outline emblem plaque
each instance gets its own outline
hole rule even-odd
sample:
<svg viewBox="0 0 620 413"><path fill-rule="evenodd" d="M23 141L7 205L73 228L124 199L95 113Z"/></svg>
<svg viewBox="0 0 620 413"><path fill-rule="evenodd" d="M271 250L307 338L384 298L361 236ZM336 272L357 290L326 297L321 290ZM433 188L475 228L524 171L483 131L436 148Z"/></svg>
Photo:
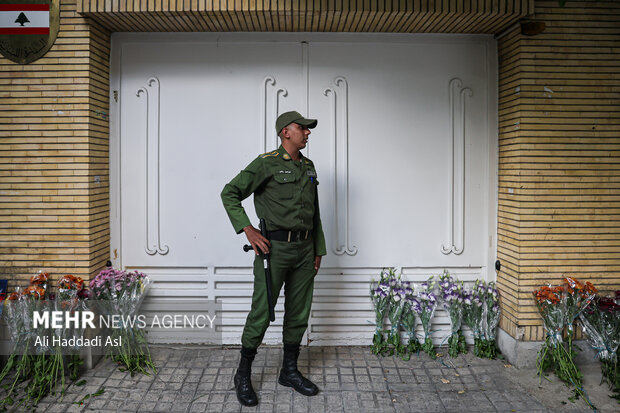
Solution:
<svg viewBox="0 0 620 413"><path fill-rule="evenodd" d="M55 42L59 29L59 0L0 0L0 53L9 60L19 64L28 64L42 57L51 47Z"/></svg>

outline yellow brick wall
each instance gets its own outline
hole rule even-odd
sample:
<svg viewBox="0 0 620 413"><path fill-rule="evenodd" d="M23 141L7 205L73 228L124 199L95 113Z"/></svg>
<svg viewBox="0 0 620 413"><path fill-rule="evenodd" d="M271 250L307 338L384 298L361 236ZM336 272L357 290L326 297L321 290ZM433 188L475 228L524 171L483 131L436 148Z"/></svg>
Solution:
<svg viewBox="0 0 620 413"><path fill-rule="evenodd" d="M10 290L16 285L26 283L25 279L39 270L46 270L55 277L68 273L88 278L102 268L109 256L108 111L109 79L109 33L96 23L92 24L77 14L75 1L62 0L60 10L60 30L56 42L44 57L28 65L18 65L0 56L0 278L10 278Z"/></svg>
<svg viewBox="0 0 620 413"><path fill-rule="evenodd" d="M498 41L499 70L499 183L498 256L503 265L497 281L503 297L501 327L515 337L527 340L540 340L545 337L531 291L548 282L558 284L564 274L591 281L605 293L620 289L620 1L567 1L563 8L555 0L535 2L535 12L529 20L546 22L545 32L531 37L523 35L517 26Z"/></svg>

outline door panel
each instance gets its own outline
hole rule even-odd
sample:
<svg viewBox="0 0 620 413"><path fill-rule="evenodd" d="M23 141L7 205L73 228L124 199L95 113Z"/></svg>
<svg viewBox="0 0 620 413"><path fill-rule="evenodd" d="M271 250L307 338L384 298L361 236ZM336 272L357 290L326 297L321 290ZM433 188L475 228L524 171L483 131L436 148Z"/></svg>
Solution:
<svg viewBox="0 0 620 413"><path fill-rule="evenodd" d="M186 43L135 43L123 45L121 147L122 229L123 263L134 266L171 266L232 265L247 261L249 254L243 253L222 206L219 195L224 185L260 153L277 148L273 123L277 95L280 112L298 108L305 93L301 88L300 44ZM149 244L156 244L158 223L162 249L168 247L168 254L146 252L147 222L147 204ZM268 117L266 146L261 126L263 119ZM159 98L154 81L150 87L147 81L154 76L159 80ZM159 180L159 218L156 213L157 180ZM253 207L249 198L245 204L254 222ZM159 162L157 167L157 128L159 128ZM147 129L149 136L149 163L147 167ZM147 89L148 93L136 94L141 87ZM157 117L157 102L161 106ZM149 115L147 120L147 99Z"/></svg>
<svg viewBox="0 0 620 413"><path fill-rule="evenodd" d="M310 46L310 113L320 119L319 128L313 133L310 151L322 177L320 188L324 225L329 231L329 242L332 249L344 242L346 235L346 213L348 213L349 247L357 246L357 254L327 255L327 266L381 266L391 262L406 266L484 266L486 261L485 239L487 235L483 224L488 213L486 198L489 188L485 187L488 159L486 59L484 44L464 46L460 44L375 44L318 43ZM450 146L451 142L449 83L452 78L459 78L474 94L465 100L465 246L460 255L442 253L439 248L445 243L451 200ZM334 89L336 96L336 110L332 106L332 91L324 92L326 88ZM348 150L348 174L345 170ZM349 202L346 207L347 183ZM335 240L337 227L339 239Z"/></svg>

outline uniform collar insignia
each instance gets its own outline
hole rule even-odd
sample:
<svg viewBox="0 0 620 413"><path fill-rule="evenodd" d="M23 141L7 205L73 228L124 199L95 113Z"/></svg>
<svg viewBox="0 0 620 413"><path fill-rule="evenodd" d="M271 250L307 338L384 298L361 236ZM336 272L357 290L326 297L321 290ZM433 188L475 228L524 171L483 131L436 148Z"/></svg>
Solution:
<svg viewBox="0 0 620 413"><path fill-rule="evenodd" d="M281 144L278 149L278 152L283 155L282 156L284 160L290 160L291 158L291 157L283 147Z"/></svg>

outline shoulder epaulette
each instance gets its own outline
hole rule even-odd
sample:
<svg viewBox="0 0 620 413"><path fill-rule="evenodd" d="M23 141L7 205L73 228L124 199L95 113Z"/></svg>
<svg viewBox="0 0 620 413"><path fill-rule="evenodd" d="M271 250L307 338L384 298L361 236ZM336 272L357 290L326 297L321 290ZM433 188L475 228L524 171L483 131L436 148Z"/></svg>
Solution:
<svg viewBox="0 0 620 413"><path fill-rule="evenodd" d="M273 150L275 151L268 152L260 155L260 158L275 157L279 155L279 152L277 150Z"/></svg>

